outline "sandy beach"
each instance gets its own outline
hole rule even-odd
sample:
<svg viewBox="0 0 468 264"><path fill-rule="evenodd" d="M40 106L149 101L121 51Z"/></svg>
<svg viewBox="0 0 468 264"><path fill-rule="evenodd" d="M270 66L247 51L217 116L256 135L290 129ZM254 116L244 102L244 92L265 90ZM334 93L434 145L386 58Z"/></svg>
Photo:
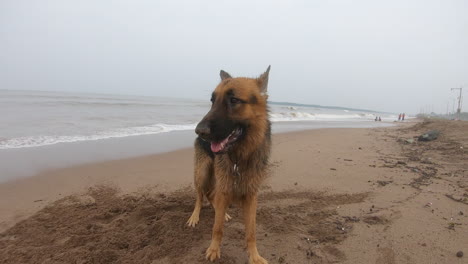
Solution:
<svg viewBox="0 0 468 264"><path fill-rule="evenodd" d="M264 184L259 199L257 234L259 252L271 263L468 263L468 122L444 121L407 123L387 128L332 128L277 134L273 135L273 152L271 160L271 174ZM190 216L194 201L193 178L193 149L189 148L166 153L95 163L45 171L33 176L0 184L0 263L208 263L204 258L204 251L209 245L214 212L207 204L202 210L200 224L194 228L185 227L185 223ZM241 212L234 206L228 210L233 219L226 224L219 263L246 263L248 259L244 247L244 233ZM414 137L433 129L441 130L441 134L437 140L421 143ZM465 256L456 257L460 250Z"/></svg>

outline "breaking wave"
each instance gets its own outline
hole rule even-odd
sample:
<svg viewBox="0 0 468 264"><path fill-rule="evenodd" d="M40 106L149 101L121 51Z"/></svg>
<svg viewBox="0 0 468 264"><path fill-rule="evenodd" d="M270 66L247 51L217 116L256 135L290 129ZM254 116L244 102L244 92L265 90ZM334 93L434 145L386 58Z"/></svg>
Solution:
<svg viewBox="0 0 468 264"><path fill-rule="evenodd" d="M98 132L92 135L76 135L66 136L62 135L56 136L38 136L22 137L0 140L0 149L9 149L22 148L35 147L58 144L59 143L67 143L83 141L89 141L113 138L120 138L124 137L146 135L164 133L173 131L190 130L195 129L196 124L171 125L167 124L156 124L154 125L124 128Z"/></svg>
<svg viewBox="0 0 468 264"><path fill-rule="evenodd" d="M270 113L270 120L274 122L295 121L311 121L315 120L326 121L337 121L368 120L372 120L376 116L372 114L317 114L305 112L282 112L280 113Z"/></svg>

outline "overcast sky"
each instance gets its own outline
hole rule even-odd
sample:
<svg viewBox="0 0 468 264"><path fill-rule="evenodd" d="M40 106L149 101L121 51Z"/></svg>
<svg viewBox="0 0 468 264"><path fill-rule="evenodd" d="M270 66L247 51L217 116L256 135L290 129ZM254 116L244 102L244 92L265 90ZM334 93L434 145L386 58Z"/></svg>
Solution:
<svg viewBox="0 0 468 264"><path fill-rule="evenodd" d="M219 70L223 69L232 75L254 77L262 73L271 63L269 90L270 100L360 108L394 112L416 113L423 108L445 113L448 101L451 109L455 93L449 89L463 84L468 91L468 1L436 0L348 1L331 0L311 1L219 1L179 1L55 0L0 0L0 89L42 90L150 95L206 99L219 81Z"/></svg>

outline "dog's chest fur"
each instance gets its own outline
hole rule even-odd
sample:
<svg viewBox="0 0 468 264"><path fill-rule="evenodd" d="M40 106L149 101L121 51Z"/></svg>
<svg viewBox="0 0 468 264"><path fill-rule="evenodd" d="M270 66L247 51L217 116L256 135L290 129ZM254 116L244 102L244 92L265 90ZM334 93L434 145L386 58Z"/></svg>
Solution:
<svg viewBox="0 0 468 264"><path fill-rule="evenodd" d="M236 200L241 199L250 194L256 194L267 173L268 157L255 157L251 159L243 160L238 160L232 159L229 155L225 155L220 155L215 157L214 166L214 172L216 180L216 184L224 193L232 194L232 198Z"/></svg>

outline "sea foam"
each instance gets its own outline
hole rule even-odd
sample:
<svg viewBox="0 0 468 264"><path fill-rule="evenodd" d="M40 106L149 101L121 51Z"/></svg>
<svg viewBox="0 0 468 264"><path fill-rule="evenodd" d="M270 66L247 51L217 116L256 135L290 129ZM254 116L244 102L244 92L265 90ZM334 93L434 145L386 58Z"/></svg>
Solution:
<svg viewBox="0 0 468 264"><path fill-rule="evenodd" d="M83 141L89 141L113 138L121 138L125 137L156 134L170 132L174 131L191 130L195 129L196 124L182 124L178 125L162 124L156 124L148 126L131 127L99 132L92 135L73 135L67 136L63 135L53 136L49 135L39 136L19 137L10 139L0 140L0 150L5 149L26 148L31 147L35 147L58 144L59 143L67 143Z"/></svg>

